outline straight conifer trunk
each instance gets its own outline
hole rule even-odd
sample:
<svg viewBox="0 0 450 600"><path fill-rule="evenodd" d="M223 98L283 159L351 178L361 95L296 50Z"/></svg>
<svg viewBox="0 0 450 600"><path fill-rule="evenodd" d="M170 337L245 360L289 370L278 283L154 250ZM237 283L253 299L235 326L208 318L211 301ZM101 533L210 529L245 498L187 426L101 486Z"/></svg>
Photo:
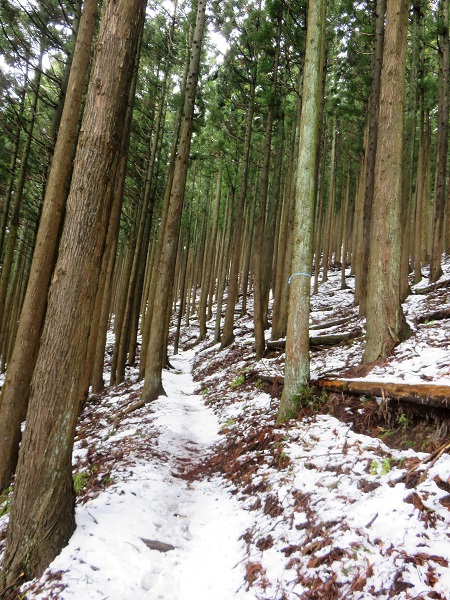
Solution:
<svg viewBox="0 0 450 600"><path fill-rule="evenodd" d="M403 155L403 116L405 96L405 77L408 13L408 1L387 0L385 38L381 79L377 150L375 168L369 268L368 272L366 346L362 361L369 363L389 355L396 344L407 335L407 324L402 310L400 296L401 254L401 222Z"/></svg>
<svg viewBox="0 0 450 600"><path fill-rule="evenodd" d="M448 156L449 110L449 73L450 67L449 58L450 54L449 43L449 0L439 0L438 9L439 44L438 48L439 56L439 79L438 102L438 131L437 146L436 179L435 206L433 236L432 250L430 266L430 283L436 282L443 273L441 265L441 256L443 248L444 215L446 199L446 172Z"/></svg>
<svg viewBox="0 0 450 600"><path fill-rule="evenodd" d="M325 40L326 0L309 0L302 107L300 128L299 151L296 180L296 196L293 241L292 273L286 343L285 382L277 420L284 421L295 415L302 390L309 384L310 374L309 347L309 326L311 279L314 237L313 233L317 164L318 156L317 149L319 129L320 97L322 80L323 56L322 48Z"/></svg>
<svg viewBox="0 0 450 600"><path fill-rule="evenodd" d="M189 159L196 94L200 65L201 49L206 18L206 0L198 0L197 9L196 24L192 44L189 71L186 86L183 115L180 130L180 139L173 178L165 228L162 232L160 261L157 266L155 294L153 306L153 310L145 370L145 379L142 395L143 402L154 400L159 394L164 392L162 385L162 371L166 350L165 344L167 319L167 307L171 300L171 294L167 294L167 290L171 288L174 275L179 233Z"/></svg>
<svg viewBox="0 0 450 600"><path fill-rule="evenodd" d="M7 374L0 401L0 491L8 486L16 466L19 448L21 422L25 419L32 377L38 351L40 335L47 302L47 295L56 251L58 235L72 167L72 159L82 98L89 60L97 10L97 0L86 0L79 28L60 126L46 188L43 207L27 289L19 323L16 341Z"/></svg>
<svg viewBox="0 0 450 600"><path fill-rule="evenodd" d="M359 310L360 316L365 315L366 306L367 277L370 246L370 233L374 186L375 161L377 149L378 117L378 110L380 94L380 81L384 40L384 28L386 5L386 0L376 0L374 50L372 60L372 78L371 93L369 104L368 125L365 163L364 200L362 218L362 225L361 250L362 254L357 273L359 294L355 301L359 303Z"/></svg>
<svg viewBox="0 0 450 600"><path fill-rule="evenodd" d="M114 178L138 39L144 16L144 0L106 0L78 146L58 259L49 294L47 312L32 384L26 427L22 440L11 508L0 588L40 575L67 542L75 528L74 511L74 496L71 461L76 420L79 412L80 384L97 284L111 201Z"/></svg>
<svg viewBox="0 0 450 600"><path fill-rule="evenodd" d="M255 75L253 75L250 85L250 89L246 120L242 162L242 169L238 200L232 253L231 266L228 285L228 293L224 324L221 339L221 348L227 347L234 342L234 335L233 331L234 327L235 309L238 295L239 283L239 270L241 254L243 233L243 217L247 192L250 149L252 131L254 108L255 82Z"/></svg>
<svg viewBox="0 0 450 600"><path fill-rule="evenodd" d="M202 279L202 284L199 308L198 312L199 316L199 339L202 340L206 337L207 331L206 320L207 322L207 303L214 261L214 255L213 248L216 243L221 194L222 174L222 163L220 163L219 171L217 177L215 201L214 207L212 229L211 229L209 249L208 255L205 259L204 275Z"/></svg>

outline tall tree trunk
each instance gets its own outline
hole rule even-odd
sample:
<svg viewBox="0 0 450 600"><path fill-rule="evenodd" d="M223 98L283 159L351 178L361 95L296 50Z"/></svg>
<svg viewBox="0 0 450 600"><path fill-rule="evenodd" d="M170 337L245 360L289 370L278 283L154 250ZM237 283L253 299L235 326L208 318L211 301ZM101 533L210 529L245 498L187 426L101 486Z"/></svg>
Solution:
<svg viewBox="0 0 450 600"><path fill-rule="evenodd" d="M30 385L39 346L39 342L47 301L47 293L56 252L58 236L72 168L72 160L83 93L91 49L92 37L96 20L97 0L86 0L79 28L62 116L46 188L43 207L27 289L22 310L14 349L0 400L0 490L8 486L16 465L19 447L21 423L25 418L30 390Z"/></svg>
<svg viewBox="0 0 450 600"><path fill-rule="evenodd" d="M332 147L331 149L328 200L324 232L323 239L323 267L322 284L328 280L328 270L330 261L331 237L333 221L335 217L334 213L335 199L335 174L336 170L335 166L336 160L336 124L333 123Z"/></svg>
<svg viewBox="0 0 450 600"><path fill-rule="evenodd" d="M210 234L209 252L205 260L204 271L202 279L202 283L200 300L198 313L199 317L199 339L202 340L206 337L207 330L206 323L206 313L210 282L214 260L214 253L213 248L216 243L218 224L219 213L221 193L222 173L222 164L221 162L217 177L215 203L214 207L212 228Z"/></svg>
<svg viewBox="0 0 450 600"><path fill-rule="evenodd" d="M254 328L256 355L256 360L260 360L263 356L265 349L265 339L264 332L265 328L264 293L263 285L264 273L264 237L266 217L266 209L272 148L273 125L275 116L280 50L283 2L279 3L277 31L271 91L266 126L264 146L263 164L262 168L257 228L254 252Z"/></svg>
<svg viewBox="0 0 450 600"><path fill-rule="evenodd" d="M347 172L346 188L345 199L345 203L343 215L342 238L341 269L341 290L347 289L346 278L346 274L345 276L347 258L348 244L349 237L348 230L349 214L350 192L350 185L351 179L350 168Z"/></svg>
<svg viewBox="0 0 450 600"><path fill-rule="evenodd" d="M245 209L243 243L243 248L241 254L241 288L242 298L240 316L243 317L247 314L247 302L248 298L249 284L251 277L251 263L253 243L255 232L255 223L256 201L258 186L258 171L257 169L254 180L254 190L252 202L247 202Z"/></svg>
<svg viewBox="0 0 450 600"><path fill-rule="evenodd" d="M138 226L140 215L140 207L136 205L134 208L130 231L126 253L123 276L121 282L118 305L115 313L114 324L115 341L113 354L111 363L110 384L112 386L123 381L123 374L118 373L120 346L125 318L129 285L133 264L137 235ZM125 183L125 170L124 172L123 187Z"/></svg>
<svg viewBox="0 0 450 600"><path fill-rule="evenodd" d="M200 67L201 49L206 18L206 0L198 0L197 9L196 24L192 44L189 71L186 86L183 115L180 131L180 139L174 173L165 229L162 233L162 243L160 260L157 267L155 294L149 344L151 351L147 353L147 357L145 369L145 379L142 395L144 401L151 401L164 391L162 385L162 371L166 350L165 346L167 305L171 300L171 295L166 293L173 280L178 243L182 209L184 199L195 104L195 100Z"/></svg>
<svg viewBox="0 0 450 600"><path fill-rule="evenodd" d="M281 204L284 148L284 109L279 116L278 128L276 146L277 150L275 158L274 171L274 178L272 184L272 188L269 197L264 237L265 241L263 249L263 282L264 320L265 328L268 328L267 310L268 312L269 295L271 287L275 290L275 285L276 271L278 259L278 246L275 246L275 240L278 236L281 224Z"/></svg>
<svg viewBox="0 0 450 600"><path fill-rule="evenodd" d="M314 238L313 234L317 171L320 105L321 101L323 58L323 49L325 42L326 0L310 0L308 10L302 109L300 128L299 153L296 180L296 196L291 284L286 342L285 382L277 420L283 421L293 417L298 409L299 397L310 379L309 343L309 328L311 277Z"/></svg>
<svg viewBox="0 0 450 600"><path fill-rule="evenodd" d="M427 213L424 209L425 185L425 118L423 90L423 86L421 86L420 97L420 119L419 144L417 165L416 188L415 195L416 199L415 222L415 229L413 253L414 259L414 283L417 284L422 278L422 258L423 254L422 245L422 237L423 219L427 217Z"/></svg>
<svg viewBox="0 0 450 600"><path fill-rule="evenodd" d="M288 288L287 280L290 275L290 233L292 230L292 222L294 195L292 192L294 181L295 169L295 165L297 161L300 107L299 99L296 101L295 122L292 128L291 137L289 145L289 165L285 185L282 211L281 215L278 242L275 289L274 294L272 318L272 339L278 339L284 336L285 332L287 319L286 319ZM288 267L285 265L289 263Z"/></svg>
<svg viewBox="0 0 450 600"><path fill-rule="evenodd" d="M180 303L179 310L177 318L177 323L174 344L174 355L178 354L179 348L179 342L181 326L182 317L184 313L185 305L185 297L187 274L187 266L189 254L190 230L189 228L186 237L186 246L183 251L183 255L182 260L180 276Z"/></svg>
<svg viewBox="0 0 450 600"><path fill-rule="evenodd" d="M384 29L386 5L386 0L376 0L374 51L372 61L372 85L369 103L368 126L365 166L364 199L362 221L362 255L359 269L356 276L360 279L358 287L360 294L358 298L360 316L364 316L366 312L366 304L368 264L369 260L372 210L374 191L375 163L377 150L378 122L378 111L380 96L380 79L382 66L384 37Z"/></svg>
<svg viewBox="0 0 450 600"><path fill-rule="evenodd" d="M119 153L118 166L114 175L115 179L114 191L105 245L103 252L102 263L96 297L95 307L92 315L88 346L87 347L84 377L81 389L81 397L86 399L91 382L96 389L100 379L98 379L98 371L95 371L96 363L98 368L100 361L95 359L98 352L102 353L101 365L103 371L103 366L107 329L105 322L107 323L107 317L103 312L106 308L104 300L105 292L109 295L110 277L109 267L111 259L111 253L115 257L117 246L120 223L120 216L123 200L123 193L129 144L133 117L133 112L142 42L142 34L139 40L135 68L132 83L130 87L127 107ZM94 386L94 370L95 372L96 385ZM99 385L103 386L103 377Z"/></svg>
<svg viewBox="0 0 450 600"><path fill-rule="evenodd" d="M439 35L438 39L439 69L438 112L438 131L437 148L435 205L432 252L430 266L430 284L435 282L442 276L441 257L443 249L443 236L444 214L446 198L446 173L448 156L449 108L449 56L450 52L449 45L449 0L439 0L437 17L438 21Z"/></svg>
<svg viewBox="0 0 450 600"><path fill-rule="evenodd" d="M224 290L225 290L229 266L231 242L232 203L229 193L226 201L226 222L224 226L221 257L218 278L217 300L216 311L216 316L214 334L214 342L217 343L220 341L220 330L223 302Z"/></svg>
<svg viewBox="0 0 450 600"><path fill-rule="evenodd" d="M234 324L235 308L238 295L239 273L243 232L243 220L242 216L244 212L245 203L247 192L250 149L253 120L255 87L255 75L252 73L246 119L245 132L242 160L242 168L241 177L236 215L231 267L228 286L228 293L224 324L221 339L221 348L229 346L234 340L234 336L233 332Z"/></svg>
<svg viewBox="0 0 450 600"><path fill-rule="evenodd" d="M367 308L366 345L363 357L364 362L369 363L389 355L396 344L408 335L408 327L402 310L400 295L401 255L401 224L404 110L405 94L405 77L408 13L408 0L387 0L387 10L381 81L377 148L375 170L367 297Z"/></svg>
<svg viewBox="0 0 450 600"><path fill-rule="evenodd" d="M116 167L137 43L144 16L143 0L107 0L104 9L76 157L58 258L48 298L48 307L32 384L26 427L21 446L13 496L0 586L11 585L40 575L67 542L75 528L74 509L74 495L71 463L75 426L80 404L80 377L83 368L91 314L93 308L112 195L113 176Z"/></svg>
<svg viewBox="0 0 450 600"><path fill-rule="evenodd" d="M415 136L417 117L418 68L421 32L420 24L422 11L421 0L416 0L413 5L411 40L411 54L407 108L405 118L404 153L402 198L402 213L401 228L403 233L402 248L400 294L402 302L409 294L409 259L412 254L410 242L412 222L413 202L412 192L413 182L413 168L415 149Z"/></svg>
<svg viewBox="0 0 450 600"><path fill-rule="evenodd" d="M184 117L184 113L180 106L176 114L168 175L165 191L163 205L160 228L149 285L149 291L147 301L147 309L142 321L142 340L140 356L139 373L139 379L143 379L145 374L147 357L151 328L156 287L157 267L160 263L160 259L163 248L162 239L166 226L169 203L171 198L174 175L182 120ZM180 91L182 99L184 97L183 108L190 64L190 59L184 70Z"/></svg>
<svg viewBox="0 0 450 600"><path fill-rule="evenodd" d="M26 180L28 173L28 165L33 137L33 132L36 120L40 85L42 70L42 62L44 53L42 41L38 64L36 67L32 88L34 91L34 96L32 101L30 121L27 128L27 135L25 144L21 158L21 165L17 185L14 194L14 199L9 227L9 232L6 240L5 255L0 278L0 327L2 326L8 289L19 227L19 220L20 212Z"/></svg>

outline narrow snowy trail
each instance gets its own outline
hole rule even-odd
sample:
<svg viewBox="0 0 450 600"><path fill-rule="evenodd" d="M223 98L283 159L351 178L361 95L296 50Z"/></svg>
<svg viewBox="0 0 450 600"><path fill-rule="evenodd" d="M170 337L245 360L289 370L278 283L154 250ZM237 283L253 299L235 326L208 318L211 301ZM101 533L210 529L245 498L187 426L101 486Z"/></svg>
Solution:
<svg viewBox="0 0 450 600"><path fill-rule="evenodd" d="M128 435L148 436L149 449L156 448L157 454L148 461L139 460L133 467L114 474L115 484L97 497L77 509L77 529L68 545L49 568L64 571L61 582L66 587L57 597L80 600L145 600L229 600L250 595L241 589L244 570L244 543L238 539L249 523L249 517L219 478L191 482L179 476L184 466L195 465L201 457L213 451L213 445L218 439L219 424L212 411L205 407L202 397L194 394L195 385L190 374L190 363L193 353L188 352L173 358L174 371L164 373L163 381L167 396L158 398L151 406L129 416L119 431L104 441L109 448ZM167 552L150 549L143 540L150 540L172 545L174 549ZM45 590L30 597L36 598L47 597Z"/></svg>

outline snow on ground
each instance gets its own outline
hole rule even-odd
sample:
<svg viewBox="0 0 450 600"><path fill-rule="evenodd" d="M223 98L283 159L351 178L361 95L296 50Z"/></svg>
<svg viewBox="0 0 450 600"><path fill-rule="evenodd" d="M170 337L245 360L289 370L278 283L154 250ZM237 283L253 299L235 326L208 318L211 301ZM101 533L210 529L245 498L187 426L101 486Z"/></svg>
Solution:
<svg viewBox="0 0 450 600"><path fill-rule="evenodd" d="M129 456L123 464L117 463L108 478L114 482L99 495L78 507L76 515L77 528L68 545L50 566L52 572L62 572L59 595L48 595L53 576L41 592L29 592L26 598L41 598L54 597L81 600L109 599L122 600L150 599L181 600L186 598L227 600L241 595L236 593L243 580L243 565L234 566L245 557L243 541L239 541L240 534L250 523L248 514L240 508L228 485L218 478L191 483L178 474L185 462L192 463L212 452L213 444L217 442L219 425L214 414L203 405L202 398L193 393L195 385L190 374L191 351L172 359L175 371L164 372L164 385L167 395L157 399L152 406L123 420L115 434L108 425L100 434L103 453L113 450L120 443L139 436L149 448L148 455L135 460ZM173 546L168 552L150 548L152 541ZM74 455L82 456L81 443L77 442ZM152 453L153 445L157 446L157 456ZM121 405L129 394L121 396Z"/></svg>
<svg viewBox="0 0 450 600"><path fill-rule="evenodd" d="M43 576L22 588L23 598L71 600L229 600L242 598L263 600L396 598L450 599L450 457L446 452L431 454L410 449L394 450L384 443L394 429L407 439L414 428L400 407L391 417L393 430L376 426L371 436L356 432L350 421L371 422L372 413L389 408L363 398L342 409L344 420L326 413L324 398L308 398L302 420L276 425L279 388L262 383L258 375L283 373L283 352L269 353L259 364L254 361L251 317L244 317L236 325L237 343L223 351L209 339L171 359L174 369L163 373L166 396L124 417L120 411L139 398L141 388L135 369L127 369L127 382L85 402L74 447L74 481L79 493L76 515L77 528L70 541ZM365 376L371 378L450 382L449 321L416 325L413 318L448 302L448 292L408 298L405 307L415 335L397 348L394 357ZM312 301L312 325L324 324L338 317L350 317L348 324L313 330L315 335L364 327L353 305L352 278L348 279L350 290L337 290L340 273L333 270ZM362 334L335 348L312 350L313 375L347 372L359 364L363 347ZM194 320L191 328L182 331L185 348L198 336ZM3 549L7 514L0 518L0 556ZM427 439L427 450L439 449L440 440Z"/></svg>

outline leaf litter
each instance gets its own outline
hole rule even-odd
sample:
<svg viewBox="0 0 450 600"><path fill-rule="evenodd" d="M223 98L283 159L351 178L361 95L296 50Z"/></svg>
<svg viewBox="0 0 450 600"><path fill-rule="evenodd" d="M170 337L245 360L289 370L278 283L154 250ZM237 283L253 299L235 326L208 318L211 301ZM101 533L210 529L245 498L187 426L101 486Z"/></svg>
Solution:
<svg viewBox="0 0 450 600"><path fill-rule="evenodd" d="M263 600L397 598L450 599L450 466L447 413L382 399L311 393L299 409L299 418L282 425L276 423L284 360L283 350L268 351L262 361L255 364L252 335L251 302L247 303L249 314L236 322L236 342L224 351L209 338L198 345L194 318L182 333L183 351L171 360L174 369L164 371L163 380L167 395L129 415L117 417L123 409L139 398L141 387L135 368L127 368L127 382L86 401L79 422L73 456L73 471L77 489L76 530L69 543L41 577L21 587L21 598L94 600L99 599L223 600L245 598ZM387 381L450 383L449 319L421 323L421 315L444 308L449 302L449 288L444 286L426 294L410 295L404 309L415 332L411 339L397 347L392 357L366 372L359 367L364 342L361 334L334 347L314 348L311 353L312 377L344 374ZM363 326L350 290L338 291L340 272L336 267L312 299L311 319L315 334L344 333ZM8 511L0 519L0 554L4 549ZM321 329L317 327L343 319L342 323ZM450 273L450 264L445 264L444 280Z"/></svg>

